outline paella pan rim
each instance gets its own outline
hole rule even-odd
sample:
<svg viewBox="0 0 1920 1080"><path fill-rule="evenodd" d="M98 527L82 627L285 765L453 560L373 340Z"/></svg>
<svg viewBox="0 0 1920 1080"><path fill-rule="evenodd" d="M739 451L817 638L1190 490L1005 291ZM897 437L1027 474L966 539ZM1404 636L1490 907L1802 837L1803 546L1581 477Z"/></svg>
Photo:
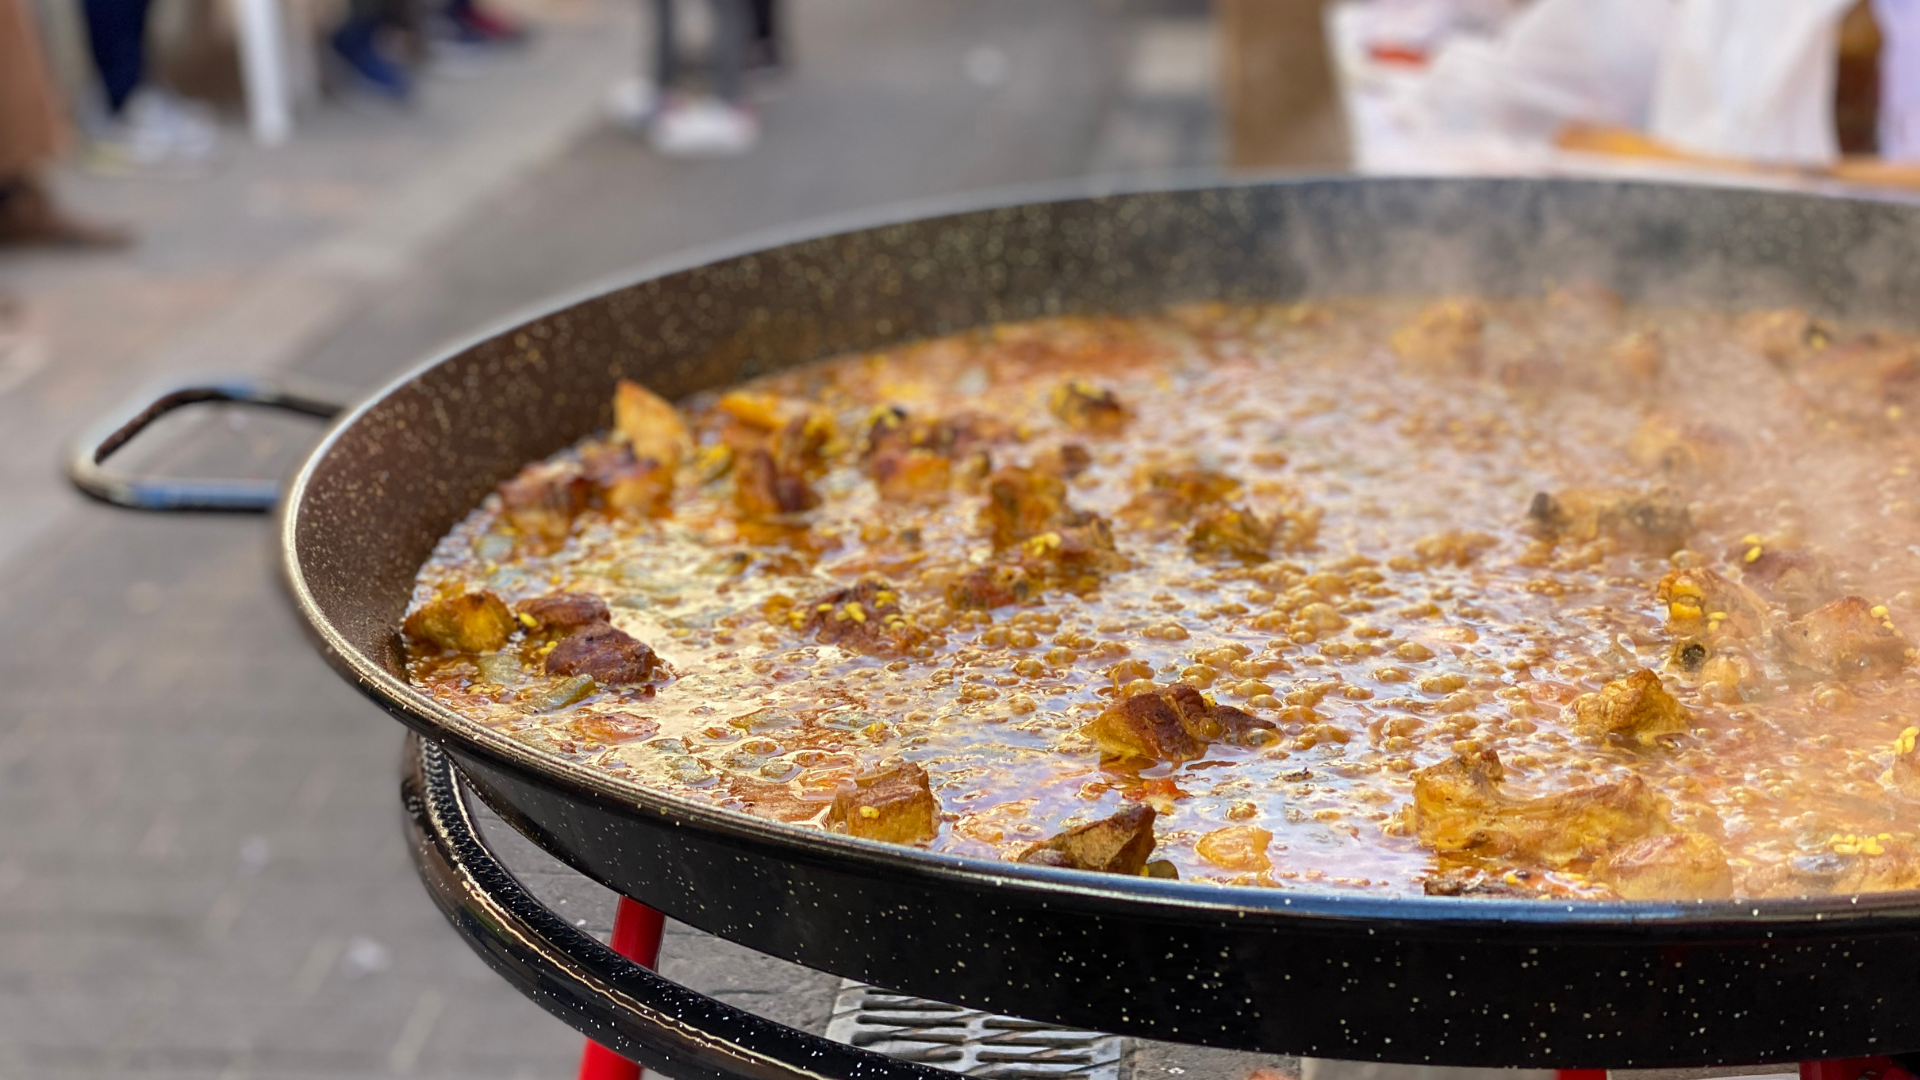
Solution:
<svg viewBox="0 0 1920 1080"><path fill-rule="evenodd" d="M340 634L307 585L298 535L314 472L361 419L425 374L538 319L626 288L790 244L977 212L1137 195L1199 194L1278 186L1473 183L1623 189L1670 189L1677 185L1629 181L1307 177L1235 179L1164 175L1135 182L1102 179L1020 185L839 215L715 245L611 277L520 313L401 372L339 418L301 464L280 505L277 534L283 580L309 632L331 666L388 712L425 736L530 781L613 809L723 836L737 844L797 861L829 861L880 875L1074 898L1084 906L1123 906L1135 917L1158 909L1171 919L1203 914L1223 919L1319 924L1324 929L1370 934L1390 928L1396 936L1545 933L1557 941L1575 936L1704 941L1920 931L1920 891L1740 901L1552 901L1491 898L1379 896L1117 877L948 854L868 841L762 818L636 784L599 770L546 755L447 709L395 676ZM1684 186L1737 196L1755 189Z"/></svg>

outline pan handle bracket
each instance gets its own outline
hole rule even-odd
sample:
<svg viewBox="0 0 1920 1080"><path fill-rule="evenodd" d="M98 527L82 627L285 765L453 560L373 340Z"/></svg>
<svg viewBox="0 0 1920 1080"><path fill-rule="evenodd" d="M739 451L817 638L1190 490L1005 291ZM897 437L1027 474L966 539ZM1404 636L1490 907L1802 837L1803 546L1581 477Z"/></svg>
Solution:
<svg viewBox="0 0 1920 1080"><path fill-rule="evenodd" d="M346 407L326 396L248 377L171 383L110 413L75 439L66 457L66 476L80 491L103 502L127 508L154 511L268 512L277 504L280 484L269 480L181 478L140 476L109 467L107 460L163 415L190 405L222 402L268 407L322 419L332 419Z"/></svg>

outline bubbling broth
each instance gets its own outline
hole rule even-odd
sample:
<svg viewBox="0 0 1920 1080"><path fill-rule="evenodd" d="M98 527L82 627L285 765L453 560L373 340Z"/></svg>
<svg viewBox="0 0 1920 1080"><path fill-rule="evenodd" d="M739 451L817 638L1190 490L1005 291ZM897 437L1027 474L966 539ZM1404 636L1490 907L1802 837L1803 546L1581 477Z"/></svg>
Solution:
<svg viewBox="0 0 1920 1080"><path fill-rule="evenodd" d="M1627 307L1594 287L1518 301L1345 299L1283 306L1194 305L1140 318L1059 318L1004 325L813 364L672 405L629 382L615 398L616 428L522 471L448 534L422 569L405 629L413 683L453 710L557 757L763 817L963 855L1206 882L1398 894L1647 899L1854 893L1920 885L1915 810L1920 804L1920 686L1904 631L1920 601L1920 337L1824 325L1795 310L1729 314Z"/></svg>

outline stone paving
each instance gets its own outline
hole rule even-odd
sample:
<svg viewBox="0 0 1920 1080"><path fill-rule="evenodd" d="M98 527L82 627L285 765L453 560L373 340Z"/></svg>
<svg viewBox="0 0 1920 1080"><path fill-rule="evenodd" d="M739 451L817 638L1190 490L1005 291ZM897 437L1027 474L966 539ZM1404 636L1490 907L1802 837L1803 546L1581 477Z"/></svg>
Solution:
<svg viewBox="0 0 1920 1080"><path fill-rule="evenodd" d="M313 656L280 597L264 522L240 517L154 518L80 504L51 472L58 441L137 381L189 369L276 370L364 389L432 348L545 298L678 250L816 216L973 188L1110 171L1205 165L1214 151L1205 72L1168 75L1167 51L1192 56L1193 5L1060 0L802 0L793 5L795 71L763 105L769 137L752 156L721 162L667 162L591 118L597 92L635 54L632 11L582 3L529 54L471 82L436 88L416 117L321 116L280 159L239 148L227 171L193 185L74 183L87 206L139 220L149 240L125 258L9 257L0 263L0 289L24 296L38 355L0 373L0 422L13 444L0 467L0 747L0 1051L0 1077L551 1077L571 1074L580 1040L498 981L443 925L415 879L400 834L396 789L401 733ZM677 927L662 962L668 974L793 1024L823 1024L833 980L788 969ZM235 416L179 423L151 459L273 473L292 460L311 429Z"/></svg>

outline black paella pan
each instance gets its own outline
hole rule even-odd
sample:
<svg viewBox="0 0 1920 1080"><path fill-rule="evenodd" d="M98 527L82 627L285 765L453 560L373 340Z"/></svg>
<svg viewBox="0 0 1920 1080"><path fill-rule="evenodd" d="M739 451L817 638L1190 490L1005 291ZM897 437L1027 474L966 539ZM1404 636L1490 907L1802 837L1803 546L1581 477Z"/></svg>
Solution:
<svg viewBox="0 0 1920 1080"><path fill-rule="evenodd" d="M1798 305L1823 316L1910 325L1920 320L1920 207L1782 194L1640 184L1505 180L1313 180L984 204L682 264L515 324L408 372L341 419L304 464L282 503L279 537L288 589L330 663L384 709L448 753L486 800L519 829L580 871L677 919L779 957L898 990L993 1011L1157 1039L1328 1057L1458 1065L1654 1067L1846 1057L1920 1050L1920 893L1759 902L1582 903L1318 894L1105 876L948 856L786 826L652 791L538 753L452 713L406 685L398 629L417 570L439 538L504 477L609 423L612 385L627 376L673 398L828 355L1042 314L1149 311L1173 302L1283 300L1313 295L1538 293L1555 281L1596 280L1631 300L1721 308ZM75 477L103 498L174 506L259 504L261 491L208 488L184 500L111 477L99 463L104 436L89 440ZM321 411L317 403L242 386L183 392Z"/></svg>

